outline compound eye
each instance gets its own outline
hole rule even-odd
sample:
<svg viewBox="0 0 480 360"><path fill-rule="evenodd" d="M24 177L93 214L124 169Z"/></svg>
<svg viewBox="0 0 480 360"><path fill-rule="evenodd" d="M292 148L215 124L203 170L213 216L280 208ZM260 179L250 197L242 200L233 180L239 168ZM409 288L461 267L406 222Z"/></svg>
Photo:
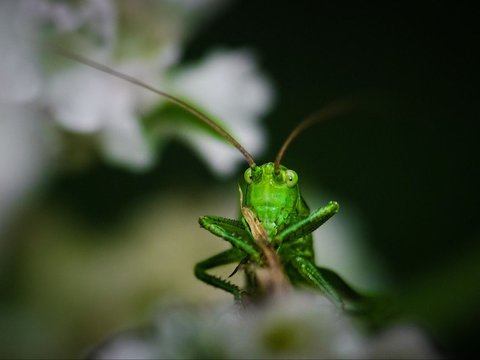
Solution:
<svg viewBox="0 0 480 360"><path fill-rule="evenodd" d="M288 187L292 187L296 185L298 181L298 176L296 172L292 170L287 170L285 173L285 180Z"/></svg>
<svg viewBox="0 0 480 360"><path fill-rule="evenodd" d="M253 180L253 177L252 170L253 169L249 168L245 171L244 176L244 178L247 184L251 184Z"/></svg>

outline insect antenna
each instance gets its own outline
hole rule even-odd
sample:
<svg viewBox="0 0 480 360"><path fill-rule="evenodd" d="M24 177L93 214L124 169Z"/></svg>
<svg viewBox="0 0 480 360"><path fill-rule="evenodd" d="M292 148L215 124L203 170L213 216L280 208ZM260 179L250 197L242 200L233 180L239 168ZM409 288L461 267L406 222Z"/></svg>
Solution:
<svg viewBox="0 0 480 360"><path fill-rule="evenodd" d="M171 102L177 105L196 117L205 124L221 136L236 148L237 148L244 157L252 169L256 166L254 159L242 145L232 136L212 119L204 113L196 109L184 101L170 94L155 88L133 77L115 70L109 67L69 51L58 48L54 50L61 55L88 66L143 88L153 92L165 98Z"/></svg>
<svg viewBox="0 0 480 360"><path fill-rule="evenodd" d="M343 101L337 101L313 113L306 118L295 127L286 139L280 148L275 158L274 163L274 169L275 173L279 172L280 163L287 149L294 139L306 129L311 126L315 124L343 114L348 111L351 107L351 102Z"/></svg>

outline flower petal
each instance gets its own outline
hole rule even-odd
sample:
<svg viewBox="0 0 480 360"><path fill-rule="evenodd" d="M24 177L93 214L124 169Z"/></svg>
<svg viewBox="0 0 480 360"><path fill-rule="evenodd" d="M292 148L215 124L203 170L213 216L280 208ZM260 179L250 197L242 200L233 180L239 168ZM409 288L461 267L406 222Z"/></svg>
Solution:
<svg viewBox="0 0 480 360"><path fill-rule="evenodd" d="M221 120L221 125L229 132L253 155L259 154L265 147L266 138L265 131L259 123L260 116L268 110L271 105L273 97L272 87L265 77L256 69L254 55L247 50L233 51L219 51L212 52L200 65L188 67L177 73L172 81L172 85L178 93L207 110L216 118ZM226 175L232 172L242 157L236 149L222 141L210 138L205 138L201 131L178 134L190 142L213 169L221 175Z"/></svg>
<svg viewBox="0 0 480 360"><path fill-rule="evenodd" d="M154 158L152 152L144 138L139 119L132 115L121 114L115 120L107 124L100 133L101 141L103 152L107 159L113 162L138 170L146 169L152 165Z"/></svg>
<svg viewBox="0 0 480 360"><path fill-rule="evenodd" d="M41 78L38 69L36 47L33 40L31 19L22 15L21 10L20 3L11 1L0 1L0 49L2 49L0 72L0 101L24 102L33 100L39 95L41 84Z"/></svg>

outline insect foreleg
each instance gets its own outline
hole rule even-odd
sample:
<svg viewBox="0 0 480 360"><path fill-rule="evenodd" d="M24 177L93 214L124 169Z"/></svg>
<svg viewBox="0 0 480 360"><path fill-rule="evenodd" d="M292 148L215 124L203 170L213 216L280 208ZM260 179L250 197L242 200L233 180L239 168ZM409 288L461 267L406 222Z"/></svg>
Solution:
<svg viewBox="0 0 480 360"><path fill-rule="evenodd" d="M210 285L224 290L234 295L235 300L239 300L241 296L241 291L239 287L225 280L213 275L208 274L207 270L220 266L241 261L246 255L240 250L235 248L231 248L196 264L194 270L195 276L200 280Z"/></svg>
<svg viewBox="0 0 480 360"><path fill-rule="evenodd" d="M318 209L310 213L308 217L293 224L289 226L276 236L275 241L279 243L283 243L303 237L311 233L324 223L330 218L338 212L339 206L337 202L331 201L324 207Z"/></svg>
<svg viewBox="0 0 480 360"><path fill-rule="evenodd" d="M252 239L249 233L245 229L243 225L240 221L214 216L203 216L198 220L201 226L215 235L231 243L233 247L243 251L246 254L255 262L259 263L262 255L261 251Z"/></svg>

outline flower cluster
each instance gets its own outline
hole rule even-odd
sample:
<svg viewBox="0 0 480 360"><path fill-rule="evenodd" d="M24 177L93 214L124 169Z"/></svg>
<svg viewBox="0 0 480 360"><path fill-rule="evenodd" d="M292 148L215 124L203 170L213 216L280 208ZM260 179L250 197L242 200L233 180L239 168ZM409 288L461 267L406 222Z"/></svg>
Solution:
<svg viewBox="0 0 480 360"><path fill-rule="evenodd" d="M66 49L97 61L187 100L195 107L205 109L254 154L262 150L266 134L259 121L272 104L272 87L264 75L258 70L253 52L246 50L213 50L196 64L187 65L180 63L182 50L186 41L208 16L226 3L218 0L143 2L132 1L95 0L64 2L45 0L7 0L0 3L0 46L2 50L0 69L0 110L3 115L0 121L1 136L12 141L0 142L11 151L0 151L0 204L7 204L2 194L22 194L43 178L55 162L66 141L76 137L82 141L75 141L76 152L99 153L106 161L134 170L144 170L158 162L161 145L173 137L183 140L198 153L217 175L227 175L234 170L241 157L230 145L207 132L177 113L168 110L168 103L155 94L70 60L64 59L52 50L52 46ZM154 119L147 126L145 118Z"/></svg>
<svg viewBox="0 0 480 360"><path fill-rule="evenodd" d="M284 297L274 298L258 307L248 307L244 309L233 307L199 309L186 306L167 306L162 309L152 327L148 329L127 331L112 338L93 351L90 356L94 359L121 359L140 358L144 359L205 358L223 358L228 359L251 358L334 358L351 359L374 358L438 358L437 354L422 331L413 325L397 325L375 335L368 335L361 332L351 320L339 313L337 309L321 295L301 292L293 292Z"/></svg>

